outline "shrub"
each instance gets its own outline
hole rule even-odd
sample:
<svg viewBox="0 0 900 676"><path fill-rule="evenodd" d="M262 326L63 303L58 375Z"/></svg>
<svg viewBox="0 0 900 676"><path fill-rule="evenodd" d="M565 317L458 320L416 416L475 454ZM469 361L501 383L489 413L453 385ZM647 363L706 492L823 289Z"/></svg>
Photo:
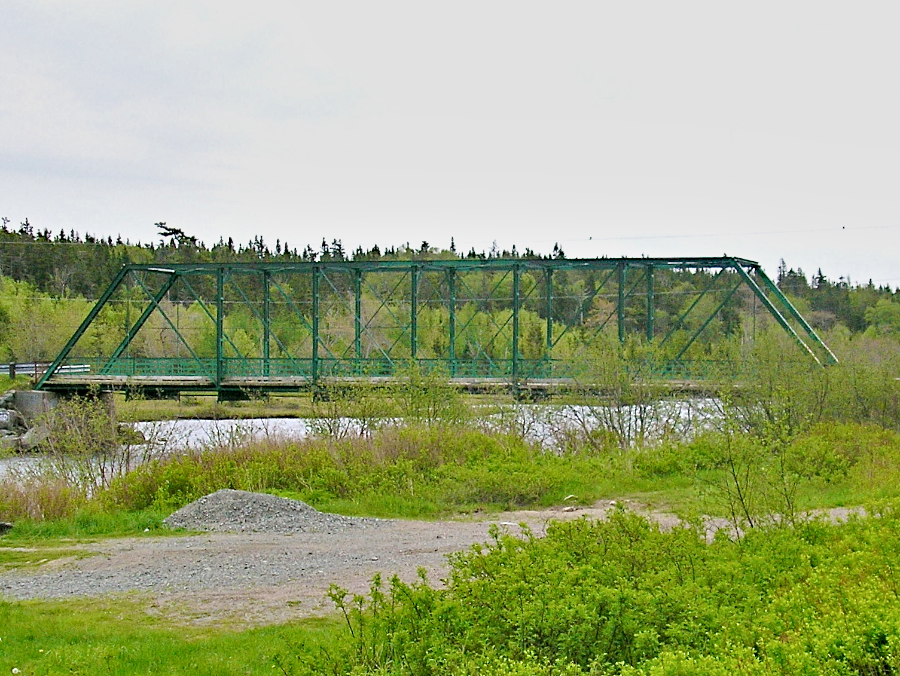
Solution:
<svg viewBox="0 0 900 676"><path fill-rule="evenodd" d="M900 549L900 521L897 510L888 507L880 516L837 526L814 521L797 529L756 530L738 543L721 537L708 546L699 532L686 527L666 533L637 516L617 511L607 523L583 521L553 524L543 539L525 530L515 535L494 530L492 542L453 556L446 589L433 589L424 578L411 585L394 579L387 587L376 577L368 597L351 597L335 587L330 595L344 615L350 635L347 651L337 660L354 673L435 674L472 673L480 667L500 673L579 674L674 674L893 673L899 664L900 618L892 563Z"/></svg>

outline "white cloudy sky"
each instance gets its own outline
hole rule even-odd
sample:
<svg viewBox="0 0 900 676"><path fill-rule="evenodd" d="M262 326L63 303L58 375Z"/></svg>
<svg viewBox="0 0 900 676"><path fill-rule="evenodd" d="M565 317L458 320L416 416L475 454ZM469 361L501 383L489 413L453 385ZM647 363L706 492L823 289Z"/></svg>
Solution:
<svg viewBox="0 0 900 676"><path fill-rule="evenodd" d="M737 255L758 260L773 274L780 258L809 272L900 285L900 49L896 34L899 6L890 2L490 2L266 2L3 0L0 4L0 216L51 228L152 240L160 220L211 243L222 237L245 241L256 235L298 246L340 237L347 247L427 242L446 247L454 236L459 248L530 247L547 253L557 241L569 256Z"/></svg>

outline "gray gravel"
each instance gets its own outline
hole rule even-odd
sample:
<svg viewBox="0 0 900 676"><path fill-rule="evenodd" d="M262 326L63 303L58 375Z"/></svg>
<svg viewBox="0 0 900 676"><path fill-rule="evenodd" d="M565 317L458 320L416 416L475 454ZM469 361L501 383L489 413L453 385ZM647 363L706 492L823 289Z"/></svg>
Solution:
<svg viewBox="0 0 900 676"><path fill-rule="evenodd" d="M288 499L270 495L229 489L223 489L199 499L169 516L164 522L168 527L199 531L277 533L323 533L332 534L353 529L363 529L376 527L386 522L380 519L348 517L320 512L302 501Z"/></svg>
<svg viewBox="0 0 900 676"><path fill-rule="evenodd" d="M259 625L333 612L334 608L325 595L333 582L353 593L365 595L375 572L413 582L422 568L431 582L437 584L447 573L447 555L488 539L492 523L515 535L523 522L540 536L549 521L579 518L605 518L616 503L606 500L587 508L573 507L495 514L484 520L468 519L433 522L352 518L322 513L301 502L237 491L220 491L201 499L170 517L172 526L211 531L198 535L114 539L72 546L84 556L47 561L35 567L0 572L0 598L23 599L90 597L137 592L149 612L175 620L199 624ZM640 505L624 502L626 508L645 514L667 529L679 522L674 515L645 512ZM833 510L827 515L836 520L846 519L853 510Z"/></svg>
<svg viewBox="0 0 900 676"><path fill-rule="evenodd" d="M386 581L394 575L413 583L422 569L436 585L447 573L447 555L488 539L492 523L517 534L519 522L528 522L539 533L549 519L576 515L558 512L519 512L493 515L492 520L455 520L436 522L355 518L319 512L305 503L262 494L225 490L203 497L165 520L172 527L209 531L199 535L113 539L72 546L80 555L48 561L33 567L0 572L0 598L19 599L84 598L137 592L150 612L190 623L223 623L252 626L335 611L326 595L332 582L354 594L366 594L374 574L381 573Z"/></svg>

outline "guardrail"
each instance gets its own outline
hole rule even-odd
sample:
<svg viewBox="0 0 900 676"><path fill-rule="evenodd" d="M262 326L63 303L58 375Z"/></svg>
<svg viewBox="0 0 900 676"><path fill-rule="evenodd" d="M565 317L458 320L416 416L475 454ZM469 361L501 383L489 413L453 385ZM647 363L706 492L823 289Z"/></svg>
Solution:
<svg viewBox="0 0 900 676"><path fill-rule="evenodd" d="M51 364L50 362L33 362L29 363L18 363L0 364L0 375L5 375L11 378L19 376L29 376L36 380L44 375ZM57 369L57 373L62 374L91 374L91 366L88 364L71 364L61 366Z"/></svg>

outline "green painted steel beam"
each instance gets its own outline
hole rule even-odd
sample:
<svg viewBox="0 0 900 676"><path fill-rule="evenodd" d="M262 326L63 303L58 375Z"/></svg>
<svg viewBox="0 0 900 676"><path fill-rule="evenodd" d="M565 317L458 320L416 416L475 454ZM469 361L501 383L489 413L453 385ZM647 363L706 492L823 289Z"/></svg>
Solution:
<svg viewBox="0 0 900 676"><path fill-rule="evenodd" d="M765 287L771 292L788 311L792 318L797 321L815 345L823 351L825 355L825 364L838 364L838 359L796 309L790 301L781 291L777 286L764 272L759 266L754 266L754 271L763 282Z"/></svg>
<svg viewBox="0 0 900 676"><path fill-rule="evenodd" d="M627 269L627 264L624 260L617 263L617 275L618 285L617 289L618 295L617 306L616 310L617 314L618 337L620 342L624 344L626 335L625 318L625 289Z"/></svg>
<svg viewBox="0 0 900 676"><path fill-rule="evenodd" d="M129 345L135 336L145 324L154 311L158 309L158 305L172 287L178 278L178 274L171 274L155 295L149 297L149 302L147 306L135 323L128 331L123 339L114 351L112 355L107 361L106 365L101 369L101 373L108 372L110 365L115 362Z"/></svg>
<svg viewBox="0 0 900 676"><path fill-rule="evenodd" d="M141 374L141 369L158 367L137 357L125 363L121 357L156 308L194 358L196 365L175 359L163 366L173 373L212 374L211 386L221 392L241 389L233 377L253 376L253 388L317 387L333 378L363 376L394 377L404 359L417 359L428 370L443 365L451 377L494 378L513 386L536 377L566 377L569 361L581 354L615 317L619 341L625 340L636 317L648 342L661 351L705 298L717 288L724 274L737 273L780 326L816 356L832 363L833 354L754 261L726 256L712 258L486 259L449 260L282 262L187 264L170 266L126 265L41 381L47 386L128 274L133 274L151 302L106 363L108 374ZM169 289L149 291L140 278L147 273L168 275L169 286L181 280L199 310L216 323L215 358L200 357L160 304ZM683 272L703 287L661 339L657 341L657 305L668 291L670 276L660 276L664 271ZM224 328L232 305L236 303L236 317L249 310L256 342L262 341L261 357L248 357L238 345L245 345ZM674 374L679 361L736 293L731 282L714 312L705 317L666 369ZM578 330L576 356L554 359L553 354L561 339ZM616 304L600 318L591 312L599 296ZM363 314L364 300L378 303L374 313ZM556 283L566 275L578 283L573 286ZM437 318L428 310L436 306L446 308ZM307 360L305 343L308 329L312 344ZM282 351L282 358L273 359L274 344ZM277 334L283 330L289 332L286 344ZM695 273L716 271L710 279ZM799 325L806 340L790 327ZM643 272L629 276L629 267ZM241 275L253 278L245 284Z"/></svg>
<svg viewBox="0 0 900 676"><path fill-rule="evenodd" d="M155 309L168 325L175 335L181 342L189 352L192 358L202 369L204 361L193 349L188 341L184 337L175 323L173 323L162 307L157 304ZM151 295L141 279L137 278L138 285L141 286L143 291L150 297ZM180 277L178 274L174 277Z"/></svg>
<svg viewBox="0 0 900 676"><path fill-rule="evenodd" d="M40 390L55 373L93 321L115 292L131 268L123 265L110 285L97 302L55 359L36 385L35 389Z"/></svg>
<svg viewBox="0 0 900 676"><path fill-rule="evenodd" d="M738 265L749 267L759 266L757 262L747 259L726 256L720 257L640 258L547 259L480 259L393 261L329 261L286 263L282 262L237 262L224 264L234 272L251 274L266 268L273 273L295 273L317 267L325 271L352 271L358 269L365 271L388 271L407 270L414 264L424 271L438 271L450 268L466 271L496 271L509 269L512 264L517 264L524 270L541 270L549 266L556 270L603 269L616 269L619 263L634 267L651 264L658 268L679 269L705 269ZM152 264L128 264L129 269L157 271L162 269L178 271L182 274L212 274L222 263L169 264L164 267Z"/></svg>
<svg viewBox="0 0 900 676"><path fill-rule="evenodd" d="M271 272L262 270L263 296L263 358L264 362L263 371L264 377L270 377L270 355L271 333L270 298L270 282ZM244 297L246 302L246 297L241 289L241 293Z"/></svg>
<svg viewBox="0 0 900 676"><path fill-rule="evenodd" d="M553 267L544 267L545 285L546 344L545 351L545 358L549 361L551 357L552 350L554 345L553 336Z"/></svg>
<svg viewBox="0 0 900 676"><path fill-rule="evenodd" d="M706 319L681 348L677 355L670 361L674 362L678 362L696 340L721 311L741 285L740 280L725 296L723 300L718 305L713 312L708 315Z"/></svg>
<svg viewBox="0 0 900 676"><path fill-rule="evenodd" d="M418 309L418 293L419 271L418 265L414 264L411 269L410 274L410 358L414 360L417 358L417 331L418 325L417 321Z"/></svg>
<svg viewBox="0 0 900 676"><path fill-rule="evenodd" d="M511 353L512 361L512 383L514 391L518 392L519 378L519 325L520 303L520 290L521 274L519 266L513 266L513 294L512 337Z"/></svg>
<svg viewBox="0 0 900 676"><path fill-rule="evenodd" d="M767 296L763 292L742 266L735 266L738 272L747 284L773 316L779 324L789 335L793 337L796 343L816 361L820 365L821 361L811 348L806 344Z"/></svg>
<svg viewBox="0 0 900 676"><path fill-rule="evenodd" d="M313 386L318 388L319 374L319 301L320 272L321 268L318 264L312 267L312 349L311 353L312 375Z"/></svg>
<svg viewBox="0 0 900 676"><path fill-rule="evenodd" d="M599 285L595 287L594 292L584 299L581 310L582 313L586 312L593 302L594 298L602 292L608 282L617 271L618 267L606 271L607 273ZM550 347L551 349L557 345L563 337L567 334L574 324L574 323L568 325L553 341ZM610 315L603 323L602 329L614 315ZM598 330L593 337L599 334Z"/></svg>
<svg viewBox="0 0 900 676"><path fill-rule="evenodd" d="M284 356L297 366L296 360L289 350L282 342L277 334L271 331L271 285L273 281L270 274L264 270L264 302L263 312L259 311L245 293L240 285L234 285L246 305L254 315L263 324L264 340L263 348L264 370L268 376L271 360L270 343L274 341Z"/></svg>
<svg viewBox="0 0 900 676"><path fill-rule="evenodd" d="M219 323L215 316L209 309L207 305L189 282L189 281L179 276L186 289L188 290L201 309L215 326ZM222 336L223 340L229 344L237 356L245 362L245 364L249 364L246 357L223 328ZM179 338L184 343L188 342L181 335L180 328L175 327L175 331ZM227 271L224 271L224 280L227 282L229 278ZM242 291L237 284L233 284L239 291L243 295Z"/></svg>
<svg viewBox="0 0 900 676"><path fill-rule="evenodd" d="M717 281L727 269L722 267L716 275L712 277L704 287L701 293L696 297L688 308L678 317L660 343L660 347L664 346L680 327L693 310L699 303L711 290Z"/></svg>
<svg viewBox="0 0 900 676"><path fill-rule="evenodd" d="M457 338L456 325L456 269L450 268L446 270L448 289L448 319L449 341L449 358L450 362L449 373L451 377L456 377L456 342Z"/></svg>
<svg viewBox="0 0 900 676"><path fill-rule="evenodd" d="M224 352L224 342L223 338L224 330L224 267L220 266L216 270L216 315L215 319L216 333L216 386L217 390L221 388L225 373Z"/></svg>
<svg viewBox="0 0 900 676"><path fill-rule="evenodd" d="M362 270L354 270L354 352L357 360L362 358L362 289Z"/></svg>
<svg viewBox="0 0 900 676"><path fill-rule="evenodd" d="M654 337L654 314L655 310L654 299L654 275L655 267L652 263L647 265L646 279L647 277L647 295L646 336L648 343L653 341Z"/></svg>

